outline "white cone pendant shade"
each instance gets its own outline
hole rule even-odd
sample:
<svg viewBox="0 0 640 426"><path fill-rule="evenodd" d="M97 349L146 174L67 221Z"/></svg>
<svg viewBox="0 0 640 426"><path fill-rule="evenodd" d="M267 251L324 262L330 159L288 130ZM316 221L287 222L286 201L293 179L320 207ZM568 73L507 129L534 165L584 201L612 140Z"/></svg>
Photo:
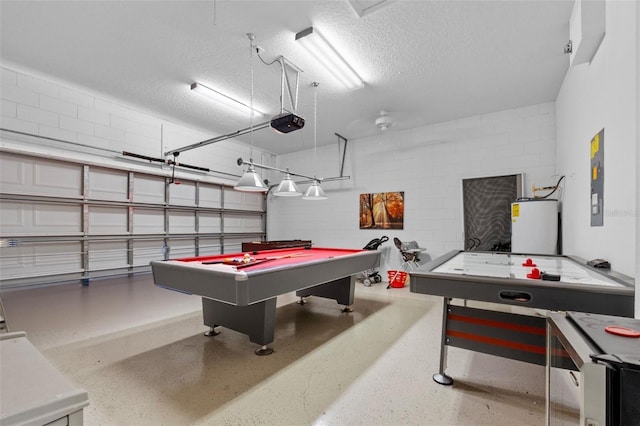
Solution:
<svg viewBox="0 0 640 426"><path fill-rule="evenodd" d="M262 180L255 170L253 165L249 165L249 167L247 171L241 178L235 186L234 189L241 191L252 192L266 192L267 188Z"/></svg>
<svg viewBox="0 0 640 426"><path fill-rule="evenodd" d="M303 197L304 200L324 200L328 198L316 179L312 184L307 190Z"/></svg>
<svg viewBox="0 0 640 426"><path fill-rule="evenodd" d="M287 173L285 178L283 179L274 193L275 196L288 197L292 197L301 196L302 192L291 178L291 176Z"/></svg>

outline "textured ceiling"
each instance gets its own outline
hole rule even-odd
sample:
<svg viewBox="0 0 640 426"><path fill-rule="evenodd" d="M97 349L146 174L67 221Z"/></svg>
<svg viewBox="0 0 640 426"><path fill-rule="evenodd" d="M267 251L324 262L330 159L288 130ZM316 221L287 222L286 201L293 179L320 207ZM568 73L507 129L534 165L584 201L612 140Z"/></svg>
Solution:
<svg viewBox="0 0 640 426"><path fill-rule="evenodd" d="M254 33L264 59L270 61L281 55L301 68L298 113L308 119L304 129L284 135L265 129L254 133L254 145L277 154L311 148L314 143L314 95L317 95L317 145L336 142L336 132L351 140L379 132L374 123L380 110L389 111L394 123L389 131L555 100L570 61L562 52L569 35L569 19L574 0L452 1L238 1L0 1L2 63L82 86L107 98L116 99L173 121L197 128L216 136L250 126L249 119L219 108L188 90L193 81L225 89L228 94L249 101L251 91L250 50L246 33ZM344 90L294 41L294 33L313 25L337 48L366 82L365 88L353 91ZM263 64L253 55L253 102L270 116L280 112L280 66ZM360 16L353 7L371 8ZM315 80L321 83L316 90L310 86Z"/></svg>

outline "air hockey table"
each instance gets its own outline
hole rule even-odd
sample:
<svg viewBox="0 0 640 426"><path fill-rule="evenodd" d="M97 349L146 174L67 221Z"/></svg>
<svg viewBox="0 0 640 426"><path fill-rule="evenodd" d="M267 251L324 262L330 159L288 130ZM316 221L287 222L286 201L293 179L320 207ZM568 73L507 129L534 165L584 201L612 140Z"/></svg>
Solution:
<svg viewBox="0 0 640 426"><path fill-rule="evenodd" d="M202 296L204 324L211 328L205 335L217 335L216 327L222 326L248 335L250 341L262 346L255 352L260 355L270 354L274 350L269 346L274 340L277 296L294 291L303 302L306 296L317 296L332 299L345 306L344 312L349 312L354 299L356 276L360 272L378 267L380 262L380 252L357 249L302 247L185 258L151 262L154 283L161 288Z"/></svg>
<svg viewBox="0 0 640 426"><path fill-rule="evenodd" d="M435 381L444 385L452 385L453 379L446 374L447 345L541 365L546 364L546 319L542 316L507 312L499 305L509 305L556 311L574 311L628 317L634 316L634 283L632 278L611 271L590 266L581 258L559 255L534 255L497 252L483 252L454 250L412 271L410 275L410 292L443 296L443 309L439 372L432 377ZM466 306L469 300L489 303L481 308ZM463 299L464 305L453 304L452 299Z"/></svg>

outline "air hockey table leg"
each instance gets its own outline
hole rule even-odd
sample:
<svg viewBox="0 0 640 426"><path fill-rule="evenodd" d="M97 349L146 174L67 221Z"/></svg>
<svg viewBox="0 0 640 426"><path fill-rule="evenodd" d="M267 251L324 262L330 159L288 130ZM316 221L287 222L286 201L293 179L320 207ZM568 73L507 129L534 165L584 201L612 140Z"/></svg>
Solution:
<svg viewBox="0 0 640 426"><path fill-rule="evenodd" d="M445 373L446 368L447 346L446 342L447 324L448 313L449 303L451 299L445 297L443 300L443 306L442 329L441 336L440 359L439 372L433 375L432 377L434 381L442 385L453 385L453 379Z"/></svg>

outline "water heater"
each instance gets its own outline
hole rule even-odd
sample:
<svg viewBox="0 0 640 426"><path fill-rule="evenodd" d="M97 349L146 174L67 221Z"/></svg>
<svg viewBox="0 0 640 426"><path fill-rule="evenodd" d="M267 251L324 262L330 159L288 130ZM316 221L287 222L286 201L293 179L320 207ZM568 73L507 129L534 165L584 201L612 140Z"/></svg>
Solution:
<svg viewBox="0 0 640 426"><path fill-rule="evenodd" d="M557 254L558 232L558 202L554 199L528 199L524 200L519 200L511 204L512 233L511 236L511 252L516 253L541 254Z"/></svg>

